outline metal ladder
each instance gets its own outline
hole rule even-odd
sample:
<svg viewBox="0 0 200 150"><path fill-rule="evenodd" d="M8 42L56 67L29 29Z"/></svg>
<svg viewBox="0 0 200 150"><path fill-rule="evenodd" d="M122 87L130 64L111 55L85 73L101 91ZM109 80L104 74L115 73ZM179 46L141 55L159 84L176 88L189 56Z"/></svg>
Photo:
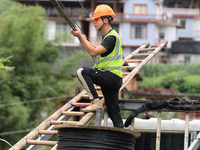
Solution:
<svg viewBox="0 0 200 150"><path fill-rule="evenodd" d="M93 120L94 120L96 112L93 112L85 113L80 110L81 111L74 111L74 107L71 103L76 103L81 105L85 105L87 104L82 104L79 102L83 99L87 99L89 97L86 91L84 90L76 96L59 109L39 125L19 141L13 146L8 150L20 150L28 145L31 145L26 149L31 150L33 150L38 149L40 146L44 145L53 147L52 150L56 150L57 145L57 141L49 141L50 137L57 134L57 130L54 129L54 126L57 125L65 124L72 125L87 125ZM126 57L124 58L123 62L123 70L133 70L130 72L122 71L124 72L122 73L126 75L123 79L123 83L122 86L120 90L121 91L138 72L139 70L151 60L153 59L156 54L167 46L167 41L163 41L158 47L149 47L149 44L144 44L139 47ZM80 120L76 121L69 121L70 117L71 118L75 116L80 118ZM124 66L124 65L128 63L133 63L136 65L134 66ZM99 93L99 98L104 99L102 95L100 94ZM96 87L96 90L100 90L100 87Z"/></svg>

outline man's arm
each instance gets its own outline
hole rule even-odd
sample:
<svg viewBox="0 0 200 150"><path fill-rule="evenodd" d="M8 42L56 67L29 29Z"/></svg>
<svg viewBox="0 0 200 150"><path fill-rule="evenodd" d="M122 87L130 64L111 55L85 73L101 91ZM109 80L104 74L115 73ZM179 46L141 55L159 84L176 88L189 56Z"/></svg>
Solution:
<svg viewBox="0 0 200 150"><path fill-rule="evenodd" d="M71 34L74 35L74 36L79 38L82 43L82 44L87 51L91 56L96 56L106 52L107 50L101 45L95 45L88 41L85 35L82 34L80 30L76 28L76 30L75 32L72 28L71 30Z"/></svg>

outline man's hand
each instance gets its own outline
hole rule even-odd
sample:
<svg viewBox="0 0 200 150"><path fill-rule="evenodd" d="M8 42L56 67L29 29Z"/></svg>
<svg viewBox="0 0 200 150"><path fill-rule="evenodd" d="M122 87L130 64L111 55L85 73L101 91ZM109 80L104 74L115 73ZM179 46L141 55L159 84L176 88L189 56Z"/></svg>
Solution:
<svg viewBox="0 0 200 150"><path fill-rule="evenodd" d="M74 28L76 29L75 32L72 28L70 32L70 33L76 37L78 37L82 44L89 54L93 57L93 56L97 56L98 55L106 52L107 50L101 45L97 45L99 46L94 45L90 42L89 42L84 34L82 34L82 33L78 28Z"/></svg>
<svg viewBox="0 0 200 150"><path fill-rule="evenodd" d="M74 28L76 29L75 32L72 28L70 32L70 33L76 37L80 38L82 35L83 37L83 35L79 29L78 28Z"/></svg>

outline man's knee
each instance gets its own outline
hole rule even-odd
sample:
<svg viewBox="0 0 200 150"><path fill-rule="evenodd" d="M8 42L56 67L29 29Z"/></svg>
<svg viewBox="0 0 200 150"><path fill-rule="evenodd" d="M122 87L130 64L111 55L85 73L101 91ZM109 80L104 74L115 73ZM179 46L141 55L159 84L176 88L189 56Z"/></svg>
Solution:
<svg viewBox="0 0 200 150"><path fill-rule="evenodd" d="M79 68L76 73L76 75L79 76L77 77L82 76L82 74L83 68Z"/></svg>
<svg viewBox="0 0 200 150"><path fill-rule="evenodd" d="M79 68L76 72L76 76L79 77L83 76L83 73L84 69L83 68Z"/></svg>

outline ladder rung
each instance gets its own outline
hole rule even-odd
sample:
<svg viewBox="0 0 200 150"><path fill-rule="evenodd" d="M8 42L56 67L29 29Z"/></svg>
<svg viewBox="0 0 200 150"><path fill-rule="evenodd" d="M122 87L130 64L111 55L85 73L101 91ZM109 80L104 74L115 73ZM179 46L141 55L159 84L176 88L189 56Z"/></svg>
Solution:
<svg viewBox="0 0 200 150"><path fill-rule="evenodd" d="M90 103L71 103L72 106L79 107L86 107L90 105Z"/></svg>
<svg viewBox="0 0 200 150"><path fill-rule="evenodd" d="M139 53L141 54L137 54L133 56L134 58L139 57L145 57L149 56L150 53Z"/></svg>
<svg viewBox="0 0 200 150"><path fill-rule="evenodd" d="M84 112L80 112L70 111L71 112L66 111L62 111L63 116L64 115L73 116L84 116L86 114Z"/></svg>
<svg viewBox="0 0 200 150"><path fill-rule="evenodd" d="M122 72L122 75L127 75L131 72Z"/></svg>
<svg viewBox="0 0 200 150"><path fill-rule="evenodd" d="M49 130L51 131L45 130L38 130L39 134L42 134L53 135L57 134L57 131L55 130Z"/></svg>
<svg viewBox="0 0 200 150"><path fill-rule="evenodd" d="M141 53L143 51L151 51L156 49L156 47L151 47L153 48L144 48L140 49Z"/></svg>
<svg viewBox="0 0 200 150"><path fill-rule="evenodd" d="M82 98L85 99L89 99L89 95L83 95ZM99 94L98 97L100 98L104 98L102 97L104 96Z"/></svg>
<svg viewBox="0 0 200 150"><path fill-rule="evenodd" d="M66 124L71 125L75 125L79 122L73 121L50 121L51 125L57 125Z"/></svg>
<svg viewBox="0 0 200 150"><path fill-rule="evenodd" d="M127 60L126 63L140 63L144 60Z"/></svg>
<svg viewBox="0 0 200 150"><path fill-rule="evenodd" d="M82 98L85 99L89 99L89 95L83 95Z"/></svg>
<svg viewBox="0 0 200 150"><path fill-rule="evenodd" d="M40 140L42 141L34 140L26 140L27 144L34 145L42 145L53 146L57 144L57 141L46 141L42 140L44 141Z"/></svg>
<svg viewBox="0 0 200 150"><path fill-rule="evenodd" d="M126 70L132 70L137 67L135 66L123 66L122 68Z"/></svg>

